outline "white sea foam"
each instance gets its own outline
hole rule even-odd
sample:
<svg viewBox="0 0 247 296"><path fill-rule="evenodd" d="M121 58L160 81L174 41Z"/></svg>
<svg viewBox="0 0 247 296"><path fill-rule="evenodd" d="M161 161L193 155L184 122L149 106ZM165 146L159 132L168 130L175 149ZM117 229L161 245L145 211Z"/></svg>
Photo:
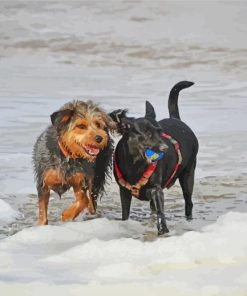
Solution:
<svg viewBox="0 0 247 296"><path fill-rule="evenodd" d="M20 216L20 213L12 208L8 203L1 199L0 200L0 226L2 225L6 225L6 224L11 222L15 220L16 218Z"/></svg>
<svg viewBox="0 0 247 296"><path fill-rule="evenodd" d="M64 224L60 226L52 226L34 227L23 230L15 235L0 241L0 276L2 283L0 290L13 291L17 285L20 293L30 286L37 295L41 283L47 288L46 293L50 295L63 289L79 289L78 292L84 289L93 290L95 285L105 285L112 286L121 284L130 290L134 283L140 288L144 285L153 285L168 293L173 290L179 295L184 295L189 292L199 295L236 295L247 290L247 213L230 212L218 219L216 223L203 228L201 232L192 231L180 236L164 238L159 238L153 242L143 242L142 237L145 228L137 222L131 221L110 221L106 219L97 219L90 221ZM27 287L18 284L24 282ZM11 280L11 285L6 284ZM51 284L52 289L48 291Z"/></svg>

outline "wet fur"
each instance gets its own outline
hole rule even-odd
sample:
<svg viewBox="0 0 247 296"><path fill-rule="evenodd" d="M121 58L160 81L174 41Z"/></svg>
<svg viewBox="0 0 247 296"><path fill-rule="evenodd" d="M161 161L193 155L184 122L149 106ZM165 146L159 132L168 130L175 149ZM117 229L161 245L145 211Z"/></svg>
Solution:
<svg viewBox="0 0 247 296"><path fill-rule="evenodd" d="M58 135L56 130L53 126L49 126L38 138L34 146L33 153L33 158L34 170L38 194L39 196L43 194L43 176L44 172L51 168L60 171L64 176L68 177L77 172L82 172L89 176L94 176L93 196L96 201L104 192L105 184L107 179L110 175L112 164L113 140L109 137L108 145L98 155L95 163L80 158L74 159L70 158L68 162L62 153L57 142ZM64 193L71 187L65 184L64 186L56 188L54 191L61 196Z"/></svg>
<svg viewBox="0 0 247 296"><path fill-rule="evenodd" d="M46 199L45 205L47 211L49 196L47 201L47 192L52 190L61 195L75 185L67 180L73 179L73 183L77 182L75 176L83 176L83 181L81 185L81 189L85 194L89 187L89 180L93 180L91 195L94 201L94 207L96 207L98 197L103 195L106 181L109 176L112 164L113 142L110 137L109 132L114 130L115 125L104 111L91 102L74 101L66 104L56 112L51 115L52 125L47 128L38 138L34 146L33 153L33 161L37 190L40 204L42 199ZM103 123L101 134L106 136L103 140L106 144L100 151L95 160L89 155L85 155L85 157L76 156L76 152L66 157L60 148L58 143L61 136L70 130L74 121L89 115L92 116L99 116ZM52 178L53 185L49 189L45 183L48 177ZM55 182L56 176L61 182L56 186ZM72 147L65 147L69 153ZM47 221L41 222L39 224L47 224ZM47 171L52 173L47 177ZM84 139L89 141L92 142L92 139ZM41 207L45 206L42 204Z"/></svg>
<svg viewBox="0 0 247 296"><path fill-rule="evenodd" d="M185 201L185 214L188 218L192 218L192 210L193 204L191 199L192 195L194 179L194 172L196 165L196 157L198 150L198 142L196 137L190 128L182 121L181 122L177 104L179 91L190 86L194 83L183 81L175 85L170 92L168 107L169 108L170 118L157 121L153 106L148 102L146 102L146 113L145 117L136 119L132 117L127 117L126 110L117 110L111 113L111 116L118 125L118 131L122 136L116 148L115 159L122 174L125 180L133 185L140 179L143 173L149 165L147 159L143 156L145 149L149 148L155 151L159 152L159 148L162 143L166 145L165 155L159 162L153 174L146 185L141 188L139 198L141 200L149 200L151 208L156 210L157 214L157 226L159 235L168 232L164 211L164 201L163 186L172 173L177 162L177 154L173 145L169 140L165 139L161 136L161 132L167 133L179 142L182 158L182 162L176 174L167 187L171 187L178 178L182 188ZM132 197L131 192L119 184L122 207L122 219L125 220L129 217L131 201ZM115 168L114 173L117 182L118 180Z"/></svg>

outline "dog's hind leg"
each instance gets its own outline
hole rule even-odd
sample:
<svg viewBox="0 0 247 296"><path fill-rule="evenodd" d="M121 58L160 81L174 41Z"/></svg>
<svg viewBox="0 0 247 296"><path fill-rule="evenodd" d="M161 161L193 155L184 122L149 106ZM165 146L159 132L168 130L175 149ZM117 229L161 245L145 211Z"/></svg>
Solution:
<svg viewBox="0 0 247 296"><path fill-rule="evenodd" d="M131 192L127 189L123 187L120 187L120 193L122 209L122 220L127 220L129 218L131 202L132 198Z"/></svg>
<svg viewBox="0 0 247 296"><path fill-rule="evenodd" d="M196 160L191 167L183 172L181 176L179 177L179 181L182 189L185 202L185 216L188 218L186 219L191 219L192 217L192 211L193 205L192 200L192 196L194 184L194 175L196 163Z"/></svg>
<svg viewBox="0 0 247 296"><path fill-rule="evenodd" d="M49 200L50 195L50 191L47 187L46 190L43 191L38 194L39 202L39 215L38 224L41 225L47 225L48 223L47 212Z"/></svg>

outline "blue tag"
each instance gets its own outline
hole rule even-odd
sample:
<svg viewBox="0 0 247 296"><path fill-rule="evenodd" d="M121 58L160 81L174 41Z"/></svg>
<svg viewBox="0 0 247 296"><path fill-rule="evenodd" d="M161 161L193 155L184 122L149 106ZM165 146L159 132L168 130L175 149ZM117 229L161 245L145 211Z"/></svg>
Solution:
<svg viewBox="0 0 247 296"><path fill-rule="evenodd" d="M164 153L162 152L157 153L150 149L146 149L145 154L148 159L152 161L152 162L157 161L162 159L164 155Z"/></svg>

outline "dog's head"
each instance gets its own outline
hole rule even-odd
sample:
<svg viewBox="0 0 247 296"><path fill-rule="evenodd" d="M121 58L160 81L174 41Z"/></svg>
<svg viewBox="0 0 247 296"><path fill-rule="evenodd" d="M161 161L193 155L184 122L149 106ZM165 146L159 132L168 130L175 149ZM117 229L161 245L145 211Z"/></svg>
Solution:
<svg viewBox="0 0 247 296"><path fill-rule="evenodd" d="M114 111L110 114L111 118L116 122L118 132L125 137L126 137L129 151L136 161L141 157L149 163L153 161L147 157L146 152L148 148L156 153L164 153L168 148L163 137L161 135L162 130L160 125L156 120L156 115L153 106L146 100L146 112L145 117L141 118L135 118L126 116L127 111L119 109Z"/></svg>
<svg viewBox="0 0 247 296"><path fill-rule="evenodd" d="M62 151L72 158L83 158L94 163L99 152L107 146L109 138L109 131L113 131L116 126L109 116L100 108L91 101L84 102L82 101L74 101L64 105L61 109L51 115L51 121L58 133L58 141Z"/></svg>

